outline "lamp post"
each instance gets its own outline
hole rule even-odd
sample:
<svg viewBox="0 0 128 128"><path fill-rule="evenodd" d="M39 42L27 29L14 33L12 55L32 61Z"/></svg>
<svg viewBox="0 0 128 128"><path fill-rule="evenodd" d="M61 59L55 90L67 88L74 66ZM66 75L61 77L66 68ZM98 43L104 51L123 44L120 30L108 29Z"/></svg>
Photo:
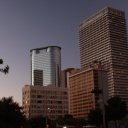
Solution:
<svg viewBox="0 0 128 128"><path fill-rule="evenodd" d="M47 108L46 113L46 128L49 128L48 121L48 117L51 110L50 108Z"/></svg>

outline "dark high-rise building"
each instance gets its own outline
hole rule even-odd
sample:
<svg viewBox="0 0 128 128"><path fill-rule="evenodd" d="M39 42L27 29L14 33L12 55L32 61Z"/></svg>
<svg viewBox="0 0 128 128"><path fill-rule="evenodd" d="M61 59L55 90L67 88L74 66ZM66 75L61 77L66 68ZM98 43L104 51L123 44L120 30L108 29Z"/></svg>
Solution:
<svg viewBox="0 0 128 128"><path fill-rule="evenodd" d="M109 97L115 96L119 96L125 101L128 103L128 49L127 34L125 16L124 12L120 10L115 9L108 7L107 7L97 12L97 13L81 23L80 26L79 34L80 38L80 52L81 66L83 67L91 64L96 61L100 61L103 64L104 68L107 72L108 89L108 93Z"/></svg>

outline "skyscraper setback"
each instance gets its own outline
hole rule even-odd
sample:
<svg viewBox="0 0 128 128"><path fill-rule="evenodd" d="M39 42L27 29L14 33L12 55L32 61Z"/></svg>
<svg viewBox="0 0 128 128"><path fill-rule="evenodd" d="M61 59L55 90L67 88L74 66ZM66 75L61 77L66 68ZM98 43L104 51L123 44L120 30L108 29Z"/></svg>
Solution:
<svg viewBox="0 0 128 128"><path fill-rule="evenodd" d="M119 96L125 101L128 103L128 49L127 34L125 16L124 12L120 10L114 9L109 7L105 7L105 8L101 10L91 17L86 20L80 24L79 37L80 35L80 53L81 65L82 67L91 65L94 61L99 61L103 64L104 68L107 72L108 88L108 93L109 97L114 96Z"/></svg>
<svg viewBox="0 0 128 128"><path fill-rule="evenodd" d="M61 48L57 46L50 46L46 47L33 49L29 52L31 52L31 84L34 85L41 85L45 86L49 85L56 86L56 87L60 86L60 81L61 65Z"/></svg>

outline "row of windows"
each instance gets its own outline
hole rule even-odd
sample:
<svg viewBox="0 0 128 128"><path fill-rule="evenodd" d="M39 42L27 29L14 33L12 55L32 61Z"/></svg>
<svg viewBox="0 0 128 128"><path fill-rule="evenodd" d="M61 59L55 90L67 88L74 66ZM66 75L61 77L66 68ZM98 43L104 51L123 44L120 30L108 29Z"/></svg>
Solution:
<svg viewBox="0 0 128 128"><path fill-rule="evenodd" d="M55 110L57 111L52 111L52 114L63 113L68 113L68 111L63 110L65 111L61 110ZM41 110L31 110L30 113L46 113L45 111ZM50 117L50 113L48 113L46 114L49 114Z"/></svg>
<svg viewBox="0 0 128 128"><path fill-rule="evenodd" d="M53 96L55 95L55 96L67 95L67 91L59 90L58 91L48 91L48 90L42 90L41 92L40 90L34 90L34 89L30 91L30 90L23 91L24 96L25 94L30 94L31 93L31 94L40 94L40 96L43 95L45 96L47 94L47 95L50 95L51 94L51 96L53 95ZM56 88L55 88L56 89ZM38 95L39 96L39 95Z"/></svg>

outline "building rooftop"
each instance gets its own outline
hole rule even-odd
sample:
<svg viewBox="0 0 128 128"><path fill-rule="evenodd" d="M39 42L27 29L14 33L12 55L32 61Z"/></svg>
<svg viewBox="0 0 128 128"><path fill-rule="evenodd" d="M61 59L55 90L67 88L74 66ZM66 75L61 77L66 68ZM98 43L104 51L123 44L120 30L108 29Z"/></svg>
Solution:
<svg viewBox="0 0 128 128"><path fill-rule="evenodd" d="M45 46L47 47L43 47L32 49L29 51L32 52L34 50L41 50L46 49L50 47L56 47L60 49L62 48L58 46Z"/></svg>
<svg viewBox="0 0 128 128"><path fill-rule="evenodd" d="M125 13L124 12L118 9L113 8L108 6L107 6L102 9L98 11L88 18L86 18L82 23L81 21L80 27L84 26L83 25L88 23L95 19L96 19L101 16L105 13L109 11L109 10L117 12L121 14L121 15Z"/></svg>

